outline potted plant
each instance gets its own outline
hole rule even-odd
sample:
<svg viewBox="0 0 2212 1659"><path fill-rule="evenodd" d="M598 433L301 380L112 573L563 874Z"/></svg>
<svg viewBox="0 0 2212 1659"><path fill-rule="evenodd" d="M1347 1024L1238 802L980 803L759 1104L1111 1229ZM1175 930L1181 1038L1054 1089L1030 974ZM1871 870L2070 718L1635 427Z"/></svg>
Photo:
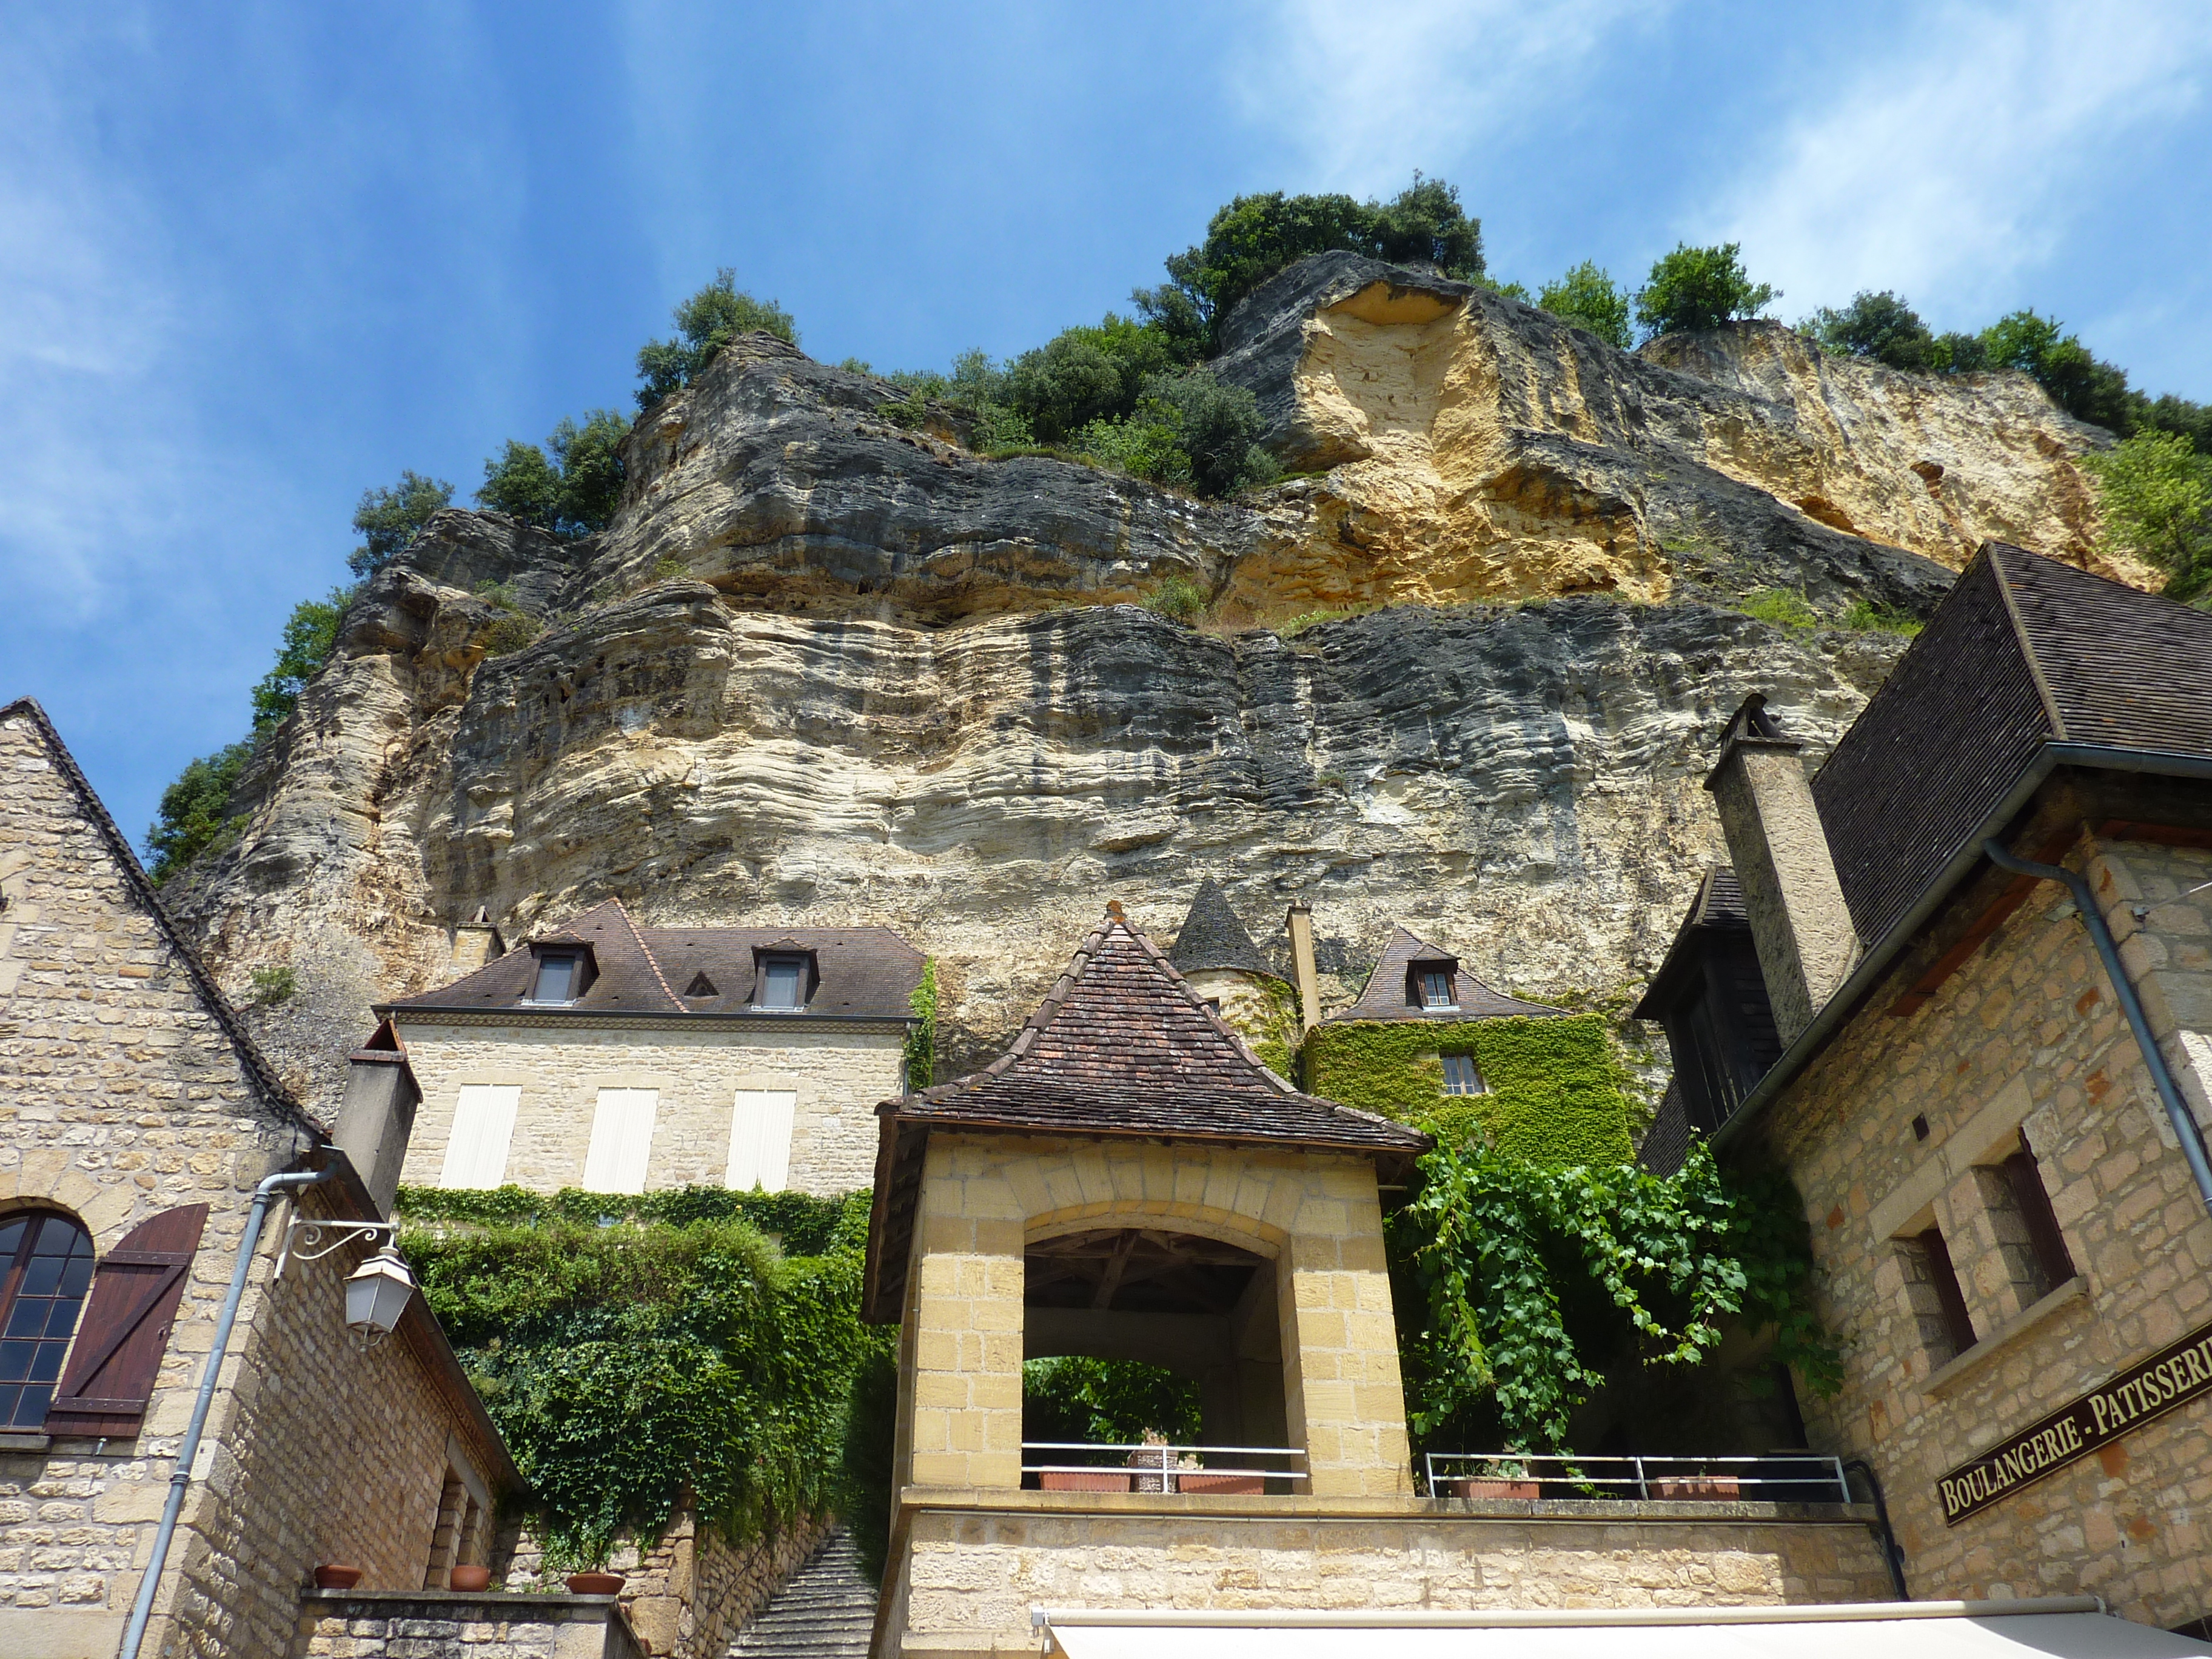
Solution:
<svg viewBox="0 0 2212 1659"><path fill-rule="evenodd" d="M1541 1483L1532 1476L1527 1464L1517 1458L1485 1460L1472 1475L1445 1480L1445 1495L1471 1498L1536 1498L1541 1496Z"/></svg>
<svg viewBox="0 0 2212 1659"><path fill-rule="evenodd" d="M588 1534L576 1540L577 1548L573 1558L579 1569L567 1575L565 1583L572 1594L590 1595L613 1595L618 1594L624 1582L623 1575L606 1571L606 1565L613 1547L613 1538Z"/></svg>
<svg viewBox="0 0 2212 1659"><path fill-rule="evenodd" d="M341 1591L353 1589L363 1575L363 1569L349 1564L329 1563L318 1565L313 1571L314 1583L319 1589Z"/></svg>

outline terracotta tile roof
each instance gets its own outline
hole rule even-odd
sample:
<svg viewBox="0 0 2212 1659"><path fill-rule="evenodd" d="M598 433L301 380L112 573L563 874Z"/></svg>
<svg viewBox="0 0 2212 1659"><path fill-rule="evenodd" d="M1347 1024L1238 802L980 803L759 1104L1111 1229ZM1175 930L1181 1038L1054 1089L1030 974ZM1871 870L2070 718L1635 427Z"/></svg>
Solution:
<svg viewBox="0 0 2212 1659"><path fill-rule="evenodd" d="M635 924L618 900L610 900L568 919L527 944L588 945L597 974L570 1011L580 1014L709 1015L762 1018L908 1018L926 957L897 934L885 927L644 927ZM533 986L534 960L526 943L453 984L378 1007L380 1014L508 1009L524 1005ZM811 953L819 979L802 1012L756 1012L757 953L779 951Z"/></svg>
<svg viewBox="0 0 2212 1659"><path fill-rule="evenodd" d="M1224 969L1273 976L1274 973L1236 915L1218 882L1209 876L1200 883L1168 959L1180 973Z"/></svg>
<svg viewBox="0 0 2212 1659"><path fill-rule="evenodd" d="M1005 1053L981 1072L878 1107L881 1132L866 1291L866 1317L882 1323L899 1318L921 1160L932 1130L953 1129L1239 1143L1341 1150L1373 1155L1395 1171L1433 1144L1428 1136L1389 1120L1302 1093L1263 1066L1243 1040L1193 993L1172 963L1114 907L1079 947L1067 969Z"/></svg>
<svg viewBox="0 0 2212 1659"><path fill-rule="evenodd" d="M1397 927L1355 1003L1328 1017L1328 1023L1392 1020L1446 1022L1517 1017L1558 1017L1571 1012L1551 1006L1525 1001L1496 992L1459 966L1459 957ZM1416 1005L1408 994L1408 969L1415 962L1448 963L1455 977L1455 1008L1447 1011L1428 1011Z"/></svg>
<svg viewBox="0 0 2212 1659"><path fill-rule="evenodd" d="M1856 931L1871 951L2031 766L2045 743L2090 744L2150 755L2212 757L2212 616L2005 544L1986 543L1814 778L1811 787Z"/></svg>

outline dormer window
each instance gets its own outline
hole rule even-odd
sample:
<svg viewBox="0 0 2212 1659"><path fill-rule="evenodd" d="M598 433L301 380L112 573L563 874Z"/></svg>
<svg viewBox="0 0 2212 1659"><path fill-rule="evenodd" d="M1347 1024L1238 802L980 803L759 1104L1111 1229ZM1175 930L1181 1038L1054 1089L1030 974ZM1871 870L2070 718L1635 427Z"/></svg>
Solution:
<svg viewBox="0 0 2212 1659"><path fill-rule="evenodd" d="M592 977L592 956L588 947L533 946L532 980L525 1002L536 1006L571 1006L584 994Z"/></svg>
<svg viewBox="0 0 2212 1659"><path fill-rule="evenodd" d="M756 1006L765 1010L798 1011L805 1007L811 994L811 963L805 956L793 954L764 956L762 959Z"/></svg>
<svg viewBox="0 0 2212 1659"><path fill-rule="evenodd" d="M1420 1006L1426 1010L1450 1010L1456 1007L1452 974L1449 969L1441 967L1425 967L1419 971L1418 981Z"/></svg>
<svg viewBox="0 0 2212 1659"><path fill-rule="evenodd" d="M703 969L696 974L686 988L684 994L686 999L712 998L720 995L719 992Z"/></svg>

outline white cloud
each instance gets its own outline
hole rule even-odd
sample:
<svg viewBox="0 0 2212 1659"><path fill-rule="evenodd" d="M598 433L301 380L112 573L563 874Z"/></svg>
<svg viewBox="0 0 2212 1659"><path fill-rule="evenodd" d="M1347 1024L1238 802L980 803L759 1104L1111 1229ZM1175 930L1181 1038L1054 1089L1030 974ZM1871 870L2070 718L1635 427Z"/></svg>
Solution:
<svg viewBox="0 0 2212 1659"><path fill-rule="evenodd" d="M1406 0L1390 6L1368 0L1284 0L1243 36L1265 43L1231 75L1245 117L1302 155L1310 172L1302 186L1378 192L1401 186L1416 167L1433 170L1482 139L1514 134L1534 117L1571 102L1572 75L1665 14L1673 0Z"/></svg>
<svg viewBox="0 0 2212 1659"><path fill-rule="evenodd" d="M1972 319L2009 294L2008 278L2057 254L2081 203L2130 181L2127 153L2148 128L2171 122L2194 106L2212 50L2212 15L2199 4L2123 0L2091 6L2044 0L2002 9L1957 5L1915 15L1911 27L1884 33L1885 54L1865 62L1753 161L1700 228L1705 236L1743 242L1747 265L1784 291L1784 315L1796 316L1866 289L1899 290L1927 313Z"/></svg>

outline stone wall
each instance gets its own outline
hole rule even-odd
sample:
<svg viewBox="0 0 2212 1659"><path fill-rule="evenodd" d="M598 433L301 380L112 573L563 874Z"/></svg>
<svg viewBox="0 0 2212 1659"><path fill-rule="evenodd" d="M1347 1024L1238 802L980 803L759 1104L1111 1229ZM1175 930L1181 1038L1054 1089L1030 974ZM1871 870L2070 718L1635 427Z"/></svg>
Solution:
<svg viewBox="0 0 2212 1659"><path fill-rule="evenodd" d="M616 1604L610 1598L432 1592L372 1594L312 1590L303 1598L294 1654L300 1659L643 1659L644 1650Z"/></svg>
<svg viewBox="0 0 2212 1659"><path fill-rule="evenodd" d="M1313 1492L1377 1495L1412 1489L1402 1389L1373 1165L1364 1158L1252 1148L1060 1141L1033 1137L958 1136L939 1129L929 1146L915 1228L918 1246L900 1402L901 1480L918 1486L1017 1487L1019 1484L1025 1249L1031 1240L1095 1226L1146 1226L1213 1237L1267 1258L1273 1263L1289 1444L1304 1448Z"/></svg>
<svg viewBox="0 0 2212 1659"><path fill-rule="evenodd" d="M0 1214L32 1203L69 1210L89 1229L102 1258L141 1221L182 1205L210 1206L141 1430L132 1439L60 1439L21 1433L0 1438L0 1653L112 1654L143 1571L258 1181L301 1159L315 1141L308 1121L267 1092L137 892L65 767L30 717L0 719ZM352 1555L392 1588L419 1588L452 1432L468 1430L453 1402L437 1395L419 1348L398 1340L366 1356L347 1350L339 1285L357 1250L267 1282L289 1210L274 1207L225 1366L146 1652L278 1656L289 1646L300 1589L315 1563Z"/></svg>
<svg viewBox="0 0 2212 1659"><path fill-rule="evenodd" d="M2212 1503L2212 1411L2202 1401L2185 1406L1948 1528L1935 1492L1937 1478L2212 1317L2212 1220L2209 1220L2086 929L2063 890L2047 883L1914 1014L1892 1018L1881 1012L1927 964L1911 957L1759 1126L1766 1149L1792 1170L1809 1213L1826 1321L1848 1335L1843 1393L1802 1401L1814 1446L1869 1458L1882 1476L1916 1596L1962 1597L2098 1594L2124 1616L2169 1628L2212 1611L2206 1505ZM2212 893L2185 894L2212 878L2212 852L2084 837L2066 859L2090 878L2168 1057L2209 1118L2201 1066L2210 1064ZM2034 1152L2077 1277L2048 1293L2027 1269L2018 1217L1991 1161L2015 1145L2018 1130ZM1935 1315L1924 1263L1899 1239L1931 1224L1942 1231L1978 1340L1954 1355ZM1993 888L1953 913L1953 936Z"/></svg>
<svg viewBox="0 0 2212 1659"><path fill-rule="evenodd" d="M1595 1607L1826 1603L1887 1599L1891 1591L1866 1510L1747 1504L1582 1504L1534 1501L1478 1508L1414 1500L1181 1499L1166 1513L1161 1498L1053 1493L909 1494L895 1535L887 1613L878 1620L875 1656L1035 1652L1030 1607L1266 1609Z"/></svg>
<svg viewBox="0 0 2212 1659"><path fill-rule="evenodd" d="M576 1029L574 1024L434 1024L404 1016L400 1031L423 1095L404 1171L410 1183L438 1184L461 1086L471 1084L520 1085L522 1090L505 1180L541 1192L580 1185L599 1089L643 1088L659 1091L646 1182L648 1189L722 1182L726 1175L735 1091L782 1088L797 1093L789 1170L791 1188L835 1196L870 1186L876 1153L875 1104L903 1091L902 1029L734 1031L723 1028L671 1031L664 1025Z"/></svg>

